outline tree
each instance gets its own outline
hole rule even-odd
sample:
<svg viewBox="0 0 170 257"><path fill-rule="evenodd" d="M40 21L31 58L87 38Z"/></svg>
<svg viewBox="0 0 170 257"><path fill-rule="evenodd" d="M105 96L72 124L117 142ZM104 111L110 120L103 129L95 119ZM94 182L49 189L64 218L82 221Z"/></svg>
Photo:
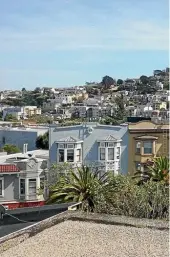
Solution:
<svg viewBox="0 0 170 257"><path fill-rule="evenodd" d="M22 88L22 92L25 92L27 90L24 88Z"/></svg>
<svg viewBox="0 0 170 257"><path fill-rule="evenodd" d="M122 85L123 84L123 80L122 79L118 79L117 81L117 85Z"/></svg>
<svg viewBox="0 0 170 257"><path fill-rule="evenodd" d="M165 82L163 86L163 89L168 90L170 90L169 82Z"/></svg>
<svg viewBox="0 0 170 257"><path fill-rule="evenodd" d="M6 117L5 115L4 121L9 121L16 120L16 118L11 114L6 114Z"/></svg>
<svg viewBox="0 0 170 257"><path fill-rule="evenodd" d="M134 174L134 178L139 178L141 182L142 181L152 180L157 182L160 181L164 182L167 184L169 184L169 170L170 164L169 160L166 156L164 157L157 157L152 160L154 161L148 161L146 165L147 170L144 172L138 171Z"/></svg>
<svg viewBox="0 0 170 257"><path fill-rule="evenodd" d="M3 149L6 153L7 151L7 154L12 154L21 152L19 148L15 145L9 144L5 144L7 145L4 145Z"/></svg>
<svg viewBox="0 0 170 257"><path fill-rule="evenodd" d="M77 168L76 171L71 169L68 173L67 175L60 177L59 181L54 186L50 187L49 199L48 199L47 203L60 202L82 202L82 206L83 210L88 210L93 211L95 206L95 197L97 197L97 191L102 185L105 181L104 176L99 179L98 176L98 172L93 172L87 167L83 166L82 168Z"/></svg>
<svg viewBox="0 0 170 257"><path fill-rule="evenodd" d="M147 76L143 75L140 77L140 82L141 80L142 84L147 84L149 82L149 78Z"/></svg>
<svg viewBox="0 0 170 257"><path fill-rule="evenodd" d="M43 135L41 135L37 137L36 143L36 147L39 149L44 149L48 150L49 148L49 132L47 132Z"/></svg>
<svg viewBox="0 0 170 257"><path fill-rule="evenodd" d="M110 86L115 84L115 80L111 77L107 76L104 76L101 83L102 83L102 84L106 89L110 88Z"/></svg>

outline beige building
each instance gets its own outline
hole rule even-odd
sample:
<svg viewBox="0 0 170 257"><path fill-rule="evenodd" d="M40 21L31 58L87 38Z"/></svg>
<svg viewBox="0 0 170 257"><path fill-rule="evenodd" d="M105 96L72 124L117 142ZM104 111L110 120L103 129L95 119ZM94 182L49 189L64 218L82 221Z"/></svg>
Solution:
<svg viewBox="0 0 170 257"><path fill-rule="evenodd" d="M154 123L150 121L141 121L137 123L130 123L128 127L129 146L128 163L128 173L132 175L134 172L139 171L143 172L147 169L146 162L151 161L154 157L163 156L169 156L169 125L157 124Z"/></svg>

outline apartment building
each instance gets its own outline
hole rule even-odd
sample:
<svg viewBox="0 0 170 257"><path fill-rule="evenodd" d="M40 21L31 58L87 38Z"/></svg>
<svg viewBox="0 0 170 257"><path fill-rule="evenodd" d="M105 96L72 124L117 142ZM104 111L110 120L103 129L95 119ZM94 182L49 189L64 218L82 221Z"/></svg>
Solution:
<svg viewBox="0 0 170 257"><path fill-rule="evenodd" d="M96 123L89 122L81 125L73 126L62 127L51 125L49 131L49 153L50 163L63 163L68 162L74 167L81 166L82 164L97 168L101 173L106 172L110 170L117 174L121 172L125 174L127 173L128 151L128 144L127 127L119 126L115 126L103 125Z"/></svg>
<svg viewBox="0 0 170 257"><path fill-rule="evenodd" d="M160 156L169 156L169 124L165 125L160 123L160 124L153 123L152 121L141 121L137 123L130 123L128 126L128 140L129 144L128 159L128 170L129 174L133 174L137 171L139 171L144 172L147 168L146 164L154 158Z"/></svg>
<svg viewBox="0 0 170 257"><path fill-rule="evenodd" d="M44 182L47 178L48 166L48 158L49 152L44 150L38 150L34 151L22 153L9 155L4 155L4 153L1 153L0 158L0 204L4 205L7 209L13 209L23 207L31 207L44 205L44 202L47 195L46 194L47 192L44 186ZM39 194L39 189L42 188L42 194Z"/></svg>

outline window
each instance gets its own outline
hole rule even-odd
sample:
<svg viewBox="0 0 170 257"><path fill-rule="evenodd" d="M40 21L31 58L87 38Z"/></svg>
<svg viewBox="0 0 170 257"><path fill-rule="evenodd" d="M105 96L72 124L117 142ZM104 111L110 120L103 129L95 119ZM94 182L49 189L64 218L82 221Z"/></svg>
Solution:
<svg viewBox="0 0 170 257"><path fill-rule="evenodd" d="M114 148L108 148L108 160L114 160Z"/></svg>
<svg viewBox="0 0 170 257"><path fill-rule="evenodd" d="M36 194L36 179L29 179L29 195Z"/></svg>
<svg viewBox="0 0 170 257"><path fill-rule="evenodd" d="M25 179L20 179L20 195L25 195Z"/></svg>
<svg viewBox="0 0 170 257"><path fill-rule="evenodd" d="M72 149L74 148L74 144L67 144L67 148Z"/></svg>
<svg viewBox="0 0 170 257"><path fill-rule="evenodd" d="M64 149L59 149L59 162L64 162Z"/></svg>
<svg viewBox="0 0 170 257"><path fill-rule="evenodd" d="M77 153L76 158L77 156L77 162L81 162L81 149L77 149Z"/></svg>
<svg viewBox="0 0 170 257"><path fill-rule="evenodd" d="M139 154L141 153L141 142L136 142L136 153Z"/></svg>
<svg viewBox="0 0 170 257"><path fill-rule="evenodd" d="M4 179L2 178L0 178L0 196L4 196Z"/></svg>
<svg viewBox="0 0 170 257"><path fill-rule="evenodd" d="M117 159L120 159L120 147L117 147Z"/></svg>
<svg viewBox="0 0 170 257"><path fill-rule="evenodd" d="M74 150L67 150L67 162L74 162Z"/></svg>
<svg viewBox="0 0 170 257"><path fill-rule="evenodd" d="M152 154L153 150L153 143L149 141L145 141L144 144L144 154Z"/></svg>
<svg viewBox="0 0 170 257"><path fill-rule="evenodd" d="M138 172L139 171L141 170L141 166L140 162L135 162L135 168Z"/></svg>
<svg viewBox="0 0 170 257"><path fill-rule="evenodd" d="M105 160L105 148L100 148L100 160Z"/></svg>
<svg viewBox="0 0 170 257"><path fill-rule="evenodd" d="M64 144L58 144L58 148L63 149L64 149Z"/></svg>
<svg viewBox="0 0 170 257"><path fill-rule="evenodd" d="M108 147L114 147L114 143L108 143Z"/></svg>
<svg viewBox="0 0 170 257"><path fill-rule="evenodd" d="M44 190L45 185L43 184L45 184L45 180L44 177L41 177L40 180L40 189L43 190Z"/></svg>
<svg viewBox="0 0 170 257"><path fill-rule="evenodd" d="M105 147L105 143L103 142L101 142L100 145L100 147Z"/></svg>

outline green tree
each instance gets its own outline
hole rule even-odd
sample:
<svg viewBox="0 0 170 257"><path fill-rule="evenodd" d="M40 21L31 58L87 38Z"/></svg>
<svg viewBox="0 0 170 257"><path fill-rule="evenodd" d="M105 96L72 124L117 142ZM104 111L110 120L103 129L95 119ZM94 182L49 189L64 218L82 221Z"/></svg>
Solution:
<svg viewBox="0 0 170 257"><path fill-rule="evenodd" d="M149 78L147 76L143 75L140 77L140 81L143 83L141 84L145 84L149 83Z"/></svg>
<svg viewBox="0 0 170 257"><path fill-rule="evenodd" d="M47 132L43 135L41 135L37 137L36 143L36 147L39 149L44 149L48 150L49 148L49 132Z"/></svg>
<svg viewBox="0 0 170 257"><path fill-rule="evenodd" d="M114 85L115 83L115 81L112 77L108 76L104 76L101 83L104 87L105 89L109 89L111 85Z"/></svg>
<svg viewBox="0 0 170 257"><path fill-rule="evenodd" d="M169 159L165 156L166 157L161 156L163 157L157 157L153 159L153 161L147 163L147 168L145 172L138 171L134 174L134 178L138 178L140 182L141 181L145 181L149 180L158 181L162 181L166 183L167 184L169 184L169 170L170 164Z"/></svg>
<svg viewBox="0 0 170 257"><path fill-rule="evenodd" d="M122 85L123 84L123 80L122 79L118 79L117 81L117 85Z"/></svg>
<svg viewBox="0 0 170 257"><path fill-rule="evenodd" d="M15 145L9 144L5 144L7 145L4 145L3 149L6 153L7 151L7 154L12 154L21 152L19 148Z"/></svg>
<svg viewBox="0 0 170 257"><path fill-rule="evenodd" d="M82 168L78 168L76 171L71 169L68 173L67 175L62 176L56 184L50 188L49 201L48 199L47 203L60 202L82 202L82 206L83 210L88 210L93 211L96 203L97 195L98 190L101 188L104 182L104 176L99 179L98 176L98 172L92 172L90 168L83 166Z"/></svg>
<svg viewBox="0 0 170 257"><path fill-rule="evenodd" d="M11 114L7 114L4 119L5 121L9 121L16 120L16 118Z"/></svg>

